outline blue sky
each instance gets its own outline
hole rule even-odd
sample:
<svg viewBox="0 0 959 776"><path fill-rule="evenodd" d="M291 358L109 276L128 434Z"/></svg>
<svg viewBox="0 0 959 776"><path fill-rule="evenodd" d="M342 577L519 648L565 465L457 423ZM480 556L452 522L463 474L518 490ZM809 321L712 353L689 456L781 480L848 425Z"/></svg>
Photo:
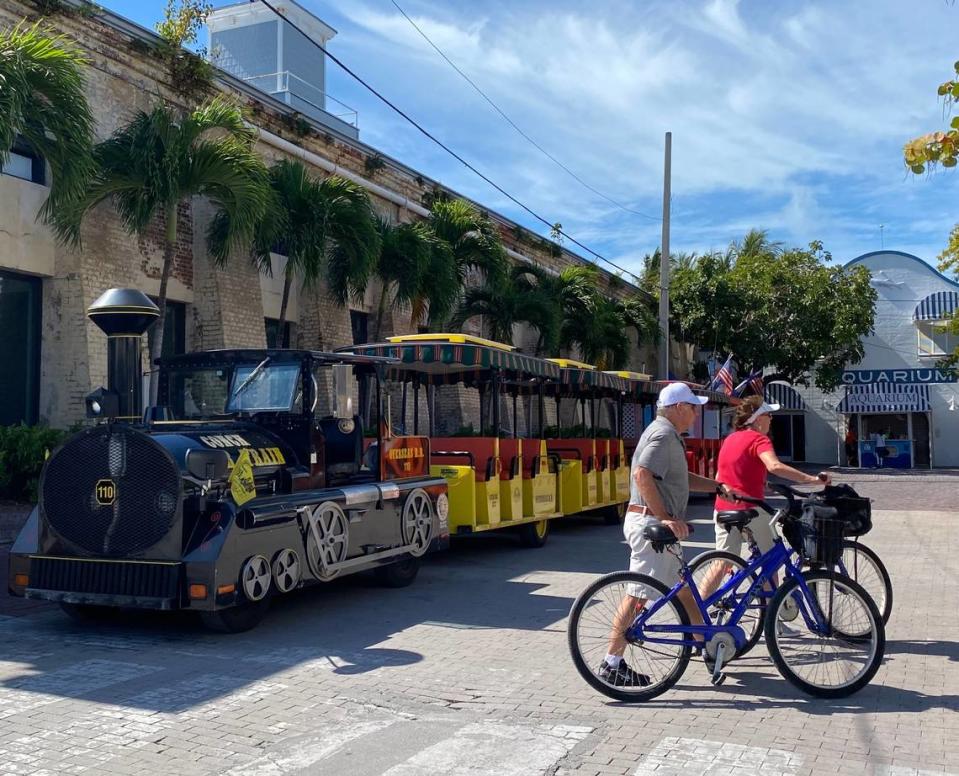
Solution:
<svg viewBox="0 0 959 776"><path fill-rule="evenodd" d="M731 0L488 0L397 0L418 25L532 137L596 188L652 219L625 212L585 189L521 138L429 47L388 0L298 0L339 32L329 49L503 187L598 252L633 270L659 244L664 131L673 131L672 251L720 250L753 227L767 229L773 239L797 246L818 238L839 262L879 248L882 223L885 248L907 251L933 263L959 213L959 171L912 177L901 164L901 147L908 138L948 125L935 88L949 76L959 52L953 33L959 23L959 7L941 0L846 2ZM547 230L408 126L332 65L326 91L359 111L360 138L428 175L542 233ZM162 14L164 0L100 0L111 9L150 28Z"/></svg>

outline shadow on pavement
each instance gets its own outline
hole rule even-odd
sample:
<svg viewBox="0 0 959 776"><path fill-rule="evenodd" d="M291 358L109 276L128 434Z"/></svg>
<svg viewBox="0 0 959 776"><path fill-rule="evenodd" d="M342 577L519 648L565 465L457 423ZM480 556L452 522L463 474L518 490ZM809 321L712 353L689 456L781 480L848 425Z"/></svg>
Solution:
<svg viewBox="0 0 959 776"><path fill-rule="evenodd" d="M546 575L564 572L584 575L583 588L591 577L625 567L628 557L620 528L590 518L556 521L548 543L541 549L521 549L516 536L502 531L455 543L449 552L428 556L414 585L403 589L380 588L370 574L358 574L277 598L262 625L246 634L225 635L206 632L193 616L183 613L128 613L103 623L78 625L56 610L22 620L23 632L11 622L0 623L0 639L19 643L8 659L31 664L28 670L1 683L7 690L89 700L173 713L200 706L302 663L340 675L360 675L379 668L412 665L425 659L419 652L390 647L391 638L417 625L470 630L513 629L557 632L574 599L544 592ZM99 685L83 679L84 667L109 674L112 665L136 677L112 683L109 677ZM184 688L171 690L164 683Z"/></svg>

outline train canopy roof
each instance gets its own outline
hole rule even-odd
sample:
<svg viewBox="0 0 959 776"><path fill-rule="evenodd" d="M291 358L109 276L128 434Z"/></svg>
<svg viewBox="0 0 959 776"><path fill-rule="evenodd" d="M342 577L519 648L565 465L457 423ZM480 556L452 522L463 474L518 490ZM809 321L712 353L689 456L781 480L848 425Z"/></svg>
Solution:
<svg viewBox="0 0 959 776"><path fill-rule="evenodd" d="M628 381L613 373L600 371L593 365L565 358L551 358L546 360L556 364L561 367L560 379L556 385L558 389L558 395L568 395L588 393L592 390L602 393L619 395L628 393L630 388Z"/></svg>
<svg viewBox="0 0 959 776"><path fill-rule="evenodd" d="M517 352L513 346L463 334L423 334L391 338L385 343L358 345L341 350L369 357L386 357L396 360L404 367L427 374L434 384L470 383L488 378L494 371L502 374L507 380L520 382L550 380L559 380L561 367L549 361Z"/></svg>
<svg viewBox="0 0 959 776"><path fill-rule="evenodd" d="M268 358L275 363L301 362L309 360L316 364L347 364L372 368L378 365L393 365L396 359L372 355L361 355L345 352L331 352L293 349L258 349L242 348L240 349L222 349L194 352L164 357L157 360L157 364L166 367L209 367L226 366L237 363L258 362Z"/></svg>

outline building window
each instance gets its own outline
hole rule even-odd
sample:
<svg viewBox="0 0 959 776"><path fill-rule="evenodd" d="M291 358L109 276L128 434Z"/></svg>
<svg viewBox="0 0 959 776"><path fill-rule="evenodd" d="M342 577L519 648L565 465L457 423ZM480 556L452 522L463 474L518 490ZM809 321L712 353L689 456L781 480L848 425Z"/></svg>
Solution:
<svg viewBox="0 0 959 776"><path fill-rule="evenodd" d="M185 303L167 300L166 305L166 313L164 321L163 341L161 357L167 357L186 353L186 310L187 306ZM157 305L159 301L154 297L149 297Z"/></svg>
<svg viewBox="0 0 959 776"><path fill-rule="evenodd" d="M944 322L921 321L916 323L918 342L918 356L923 357L935 357L940 358L953 353L959 344L959 336L944 330Z"/></svg>
<svg viewBox="0 0 959 776"><path fill-rule="evenodd" d="M9 156L0 166L0 171L4 174L30 181L42 185L46 183L46 167L44 159L38 154L22 138L18 138L10 152Z"/></svg>
<svg viewBox="0 0 959 776"><path fill-rule="evenodd" d="M352 334L352 344L356 345L369 343L368 332L369 314L365 312L354 310L350 310L350 315Z"/></svg>
<svg viewBox="0 0 959 776"><path fill-rule="evenodd" d="M0 363L4 364L0 372L0 425L10 425L20 423L35 424L38 420L41 335L40 327L42 282L36 278L0 271L0 333Z"/></svg>
<svg viewBox="0 0 959 776"><path fill-rule="evenodd" d="M291 336L291 323L288 321L284 323L282 341L279 341L279 319L265 318L265 325L267 348L289 348Z"/></svg>
<svg viewBox="0 0 959 776"><path fill-rule="evenodd" d="M186 352L186 304L178 302L172 302L168 301L164 326L164 338L162 352L163 357L182 354Z"/></svg>

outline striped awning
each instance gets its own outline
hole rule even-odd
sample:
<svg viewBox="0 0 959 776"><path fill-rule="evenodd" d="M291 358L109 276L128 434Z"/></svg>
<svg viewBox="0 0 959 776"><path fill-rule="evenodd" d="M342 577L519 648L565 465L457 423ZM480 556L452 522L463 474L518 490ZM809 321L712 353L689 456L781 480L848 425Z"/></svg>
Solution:
<svg viewBox="0 0 959 776"><path fill-rule="evenodd" d="M478 379L483 372L494 370L506 373L508 377L518 379L532 378L558 380L561 371L559 366L543 359L499 348L469 343L418 342L399 344L386 343L354 346L349 351L363 355L375 355L396 358L404 365L429 374L433 377L433 382L452 384L465 380Z"/></svg>
<svg viewBox="0 0 959 776"><path fill-rule="evenodd" d="M847 386L847 393L836 410L842 414L858 413L888 413L925 412L929 411L929 400L928 385L914 384L875 383L871 384Z"/></svg>
<svg viewBox="0 0 959 776"><path fill-rule="evenodd" d="M922 299L915 309L913 317L914 321L926 321L943 320L951 317L959 307L959 292L953 291L941 291L929 295Z"/></svg>
<svg viewBox="0 0 959 776"><path fill-rule="evenodd" d="M625 379L614 374L607 372L571 367L561 369L559 381L557 385L559 392L565 394L582 392L587 389L598 389L610 394L623 394L628 393L630 389L629 382Z"/></svg>
<svg viewBox="0 0 959 776"><path fill-rule="evenodd" d="M785 383L774 382L766 385L764 391L764 397L766 402L773 404L779 404L781 409L786 410L806 410L802 397L792 386Z"/></svg>

